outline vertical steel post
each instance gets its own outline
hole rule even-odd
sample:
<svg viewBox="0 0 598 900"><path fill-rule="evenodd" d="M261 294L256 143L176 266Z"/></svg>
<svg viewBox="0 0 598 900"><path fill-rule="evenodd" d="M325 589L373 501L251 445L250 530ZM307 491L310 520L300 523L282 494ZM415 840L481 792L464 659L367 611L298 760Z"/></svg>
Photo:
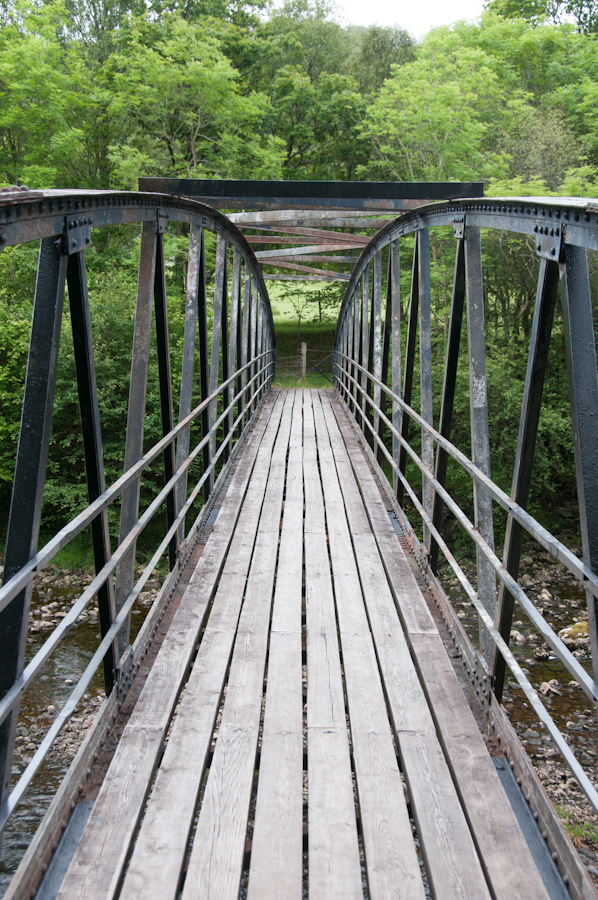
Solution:
<svg viewBox="0 0 598 900"><path fill-rule="evenodd" d="M384 385L388 386L388 376L389 360L392 326L392 256L389 252L387 279L385 314L382 347L382 368L381 379ZM380 405L381 411L386 417L388 413L388 396L385 392L381 392ZM381 442L384 436L386 427L382 419L379 419L378 436ZM384 458L380 445L378 451L378 461L381 466Z"/></svg>
<svg viewBox="0 0 598 900"><path fill-rule="evenodd" d="M256 346L256 358L261 356L262 351L262 342L263 320L264 311L262 298L260 293L258 301L257 331ZM263 375L260 374L257 381L258 401L261 399L262 393ZM263 362L260 358L256 366L256 370L260 372Z"/></svg>
<svg viewBox="0 0 598 900"><path fill-rule="evenodd" d="M382 373L382 332L381 309L382 274L382 254L379 250L374 256L373 279L373 296L372 319L373 331L372 362L373 366L372 370L376 379L381 379ZM374 382L373 398L374 402L374 415L373 419L374 431L372 435L372 444L378 458L378 450L374 435L378 434L379 424L379 414L381 395L381 387Z"/></svg>
<svg viewBox="0 0 598 900"><path fill-rule="evenodd" d="M404 371L403 394L404 402L410 406L411 404L415 355L420 291L419 290L419 242L416 235L414 243L408 324ZM401 436L407 443L409 439L410 419L409 414L401 414ZM402 445L399 450L399 471L404 475L406 470L407 456L406 449ZM402 482L397 479L396 497L401 506L404 496L404 488Z"/></svg>
<svg viewBox="0 0 598 900"><path fill-rule="evenodd" d="M157 237L156 258L156 269L154 285L154 300L158 370L160 398L162 437L167 434L174 428L171 369L170 362L168 313L166 291L164 249L164 236L160 233ZM163 460L165 484L169 482L175 472L175 446L173 441L164 450ZM168 530L173 524L176 517L175 492L173 488L166 498L166 517ZM175 567L178 556L178 530L169 542L169 566L171 571Z"/></svg>
<svg viewBox="0 0 598 900"><path fill-rule="evenodd" d="M361 364L365 370L368 367L369 351L369 265L364 268L364 270L361 281L362 292L361 313L362 338L361 343L362 349ZM365 435L366 428L365 423L365 417L367 412L368 406L366 399L366 394L368 390L369 381L365 372L363 372L361 382L363 392L361 396L361 407L362 411L361 422L361 428Z"/></svg>
<svg viewBox="0 0 598 900"><path fill-rule="evenodd" d="M598 573L598 430L598 383L594 329L586 249L564 244L566 275L562 302L570 400L573 432L577 487L584 563ZM587 599L595 694L598 695L598 599L588 590Z"/></svg>
<svg viewBox="0 0 598 900"><path fill-rule="evenodd" d="M190 414L192 407L192 399L198 312L199 277L201 256L202 228L192 223L190 230L190 235L187 276L184 332L178 422L180 422ZM176 465L178 469L188 457L190 442L190 426L186 426L178 435L176 450ZM177 512L181 510L186 501L187 491L187 473L185 473L177 484ZM179 541L185 538L185 524L183 519L178 529Z"/></svg>
<svg viewBox="0 0 598 900"><path fill-rule="evenodd" d="M201 402L205 401L209 395L209 357L207 311L207 287L205 261L205 237L203 229L200 236L200 250L198 274L198 288L197 292L198 312L198 323L200 380ZM203 408L201 415L202 438L208 434L209 428L209 409ZM209 443L203 447L203 472L207 471L210 461L210 454ZM209 479L204 484L203 494L205 503L210 495Z"/></svg>
<svg viewBox="0 0 598 900"><path fill-rule="evenodd" d="M439 428L441 435L450 440L452 424L458 362L465 297L465 252L463 239L458 239L453 284L449 329L446 355ZM439 446L437 450L435 476L442 486L445 486L448 459L448 453ZM434 490L432 517L433 525L440 531L442 523L443 501L440 495ZM433 572L437 572L439 546L432 536L430 544L429 564Z"/></svg>
<svg viewBox="0 0 598 900"><path fill-rule="evenodd" d="M233 251L233 264L231 298L229 343L228 354L228 371L230 376L237 371L238 366L239 332L239 315L241 276L241 266L242 258L239 250L234 246ZM231 399L235 396L238 385L238 379L234 380L228 397ZM228 432L230 433L234 419L234 407L228 415Z"/></svg>
<svg viewBox="0 0 598 900"><path fill-rule="evenodd" d="M79 403L89 503L93 503L105 489L105 479L100 421L96 380L84 251L68 256L67 279ZM111 556L108 517L107 510L103 510L91 523L91 532L95 571L99 572ZM105 635L111 626L114 616L114 586L112 576L98 590L98 607L101 636ZM111 646L104 658L103 664L106 695L110 694L114 683L115 647Z"/></svg>
<svg viewBox="0 0 598 900"><path fill-rule="evenodd" d="M346 353L349 358L346 363L349 377L353 375L352 357L353 352L354 336L353 296L346 305L346 315L348 322L347 347ZM352 408L353 384L348 376L347 383L348 396L346 398L350 409Z"/></svg>
<svg viewBox="0 0 598 900"><path fill-rule="evenodd" d="M542 259L540 268L528 358L511 492L511 498L523 508L527 508L537 433L542 401L542 396L548 360L551 334L559 280L559 264ZM517 580L524 532L523 528L509 515L507 522L503 559L507 571ZM514 598L501 581L499 589L497 608L497 623L502 636L509 645L514 603ZM505 675L505 660L495 647L493 657L493 680L494 692L501 701Z"/></svg>
<svg viewBox="0 0 598 900"><path fill-rule="evenodd" d="M243 367L247 365L249 358L250 324L251 302L252 288L251 283L252 279L248 267L246 267L245 273L242 327L241 364ZM248 401L246 386L249 379L247 370L245 368L242 375L242 382L243 394L241 400L244 411ZM243 424L245 424L245 415L244 413Z"/></svg>
<svg viewBox="0 0 598 900"><path fill-rule="evenodd" d="M420 379L421 413L423 419L433 426L432 350L431 327L430 245L429 229L425 228L417 232L417 239L419 244L418 261L419 268L420 316ZM434 467L434 439L422 428L421 442L423 463L432 472ZM422 476L422 493L424 510L431 516L433 500L433 488L426 478ZM427 529L424 525L424 545L429 549L430 534Z"/></svg>
<svg viewBox="0 0 598 900"><path fill-rule="evenodd" d="M469 364L472 461L490 478L490 457L486 361L483 283L480 228L465 226L465 247ZM496 621L496 576L491 563L476 546L477 564L477 585L479 598L494 621ZM474 481L475 525L490 547L494 548L494 537L492 500L486 490ZM480 621L480 645L484 659L490 664L494 642Z"/></svg>
<svg viewBox="0 0 598 900"><path fill-rule="evenodd" d="M352 298L353 310L353 345L351 350L353 361L359 363L360 343L360 329L359 306L359 297L358 286L354 286ZM359 397L357 388L354 382L352 388L353 401L352 406L352 411L355 416L357 415L357 409L359 405ZM353 377L358 383L360 375L356 365L353 365L352 370Z"/></svg>
<svg viewBox="0 0 598 900"><path fill-rule="evenodd" d="M390 243L389 270L389 280L391 284L392 348L392 393L401 396L401 309L400 286L400 240L396 239ZM394 428L400 431L401 425L401 408L398 402L393 399L392 404L392 420ZM392 444L392 453L394 461L398 464L399 458L399 448L400 444L398 439L393 433ZM396 470L393 470L393 487L396 494L398 480Z"/></svg>
<svg viewBox="0 0 598 900"><path fill-rule="evenodd" d="M258 300L258 290L256 281L252 278L251 311L250 325L249 346L249 361L253 362L250 371L251 378L255 377L257 369L254 361L256 356ZM251 413L255 412L257 383L253 382L251 389Z"/></svg>
<svg viewBox="0 0 598 900"><path fill-rule="evenodd" d="M212 330L211 351L209 381L209 391L210 395L215 393L219 383L220 373L220 351L223 309L224 283L226 259L226 239L218 233L217 240ZM218 396L209 403L209 429L213 430L217 419L218 401ZM209 438L210 464L214 457L216 449L216 430ZM212 471L209 478L209 490L211 494L214 484L214 472Z"/></svg>
<svg viewBox="0 0 598 900"><path fill-rule="evenodd" d="M125 473L142 457L150 344L150 337L157 250L157 239L156 224L146 221L142 227L136 309L132 354L124 464ZM122 493L119 538L119 545L137 522L139 509L140 479L138 476ZM118 613L129 595L134 583L135 543L117 566L116 579L115 608ZM129 643L130 616L126 625L119 633L117 641L119 657L123 654Z"/></svg>
<svg viewBox="0 0 598 900"><path fill-rule="evenodd" d="M67 265L67 258L63 255L61 237L42 238L40 247L31 333L19 438L10 510L3 578L4 584L23 567L37 551L45 479L51 431ZM32 589L31 585L18 594L0 615L0 630L3 640L3 652L0 664L0 698L4 697L23 669ZM9 791L18 712L17 705L0 726L0 808L4 803Z"/></svg>
<svg viewBox="0 0 598 900"><path fill-rule="evenodd" d="M372 398L373 393L372 389L373 383L371 378L374 368L375 338L375 310L374 305L375 283L375 265L374 267L372 281L370 304L370 309L368 333L368 344L367 367L368 376L366 383L366 396ZM366 402L365 414L373 427L374 416L374 412L370 403ZM367 439L372 447L375 448L375 443L373 431L367 427ZM370 287L368 282L368 296Z"/></svg>
<svg viewBox="0 0 598 900"><path fill-rule="evenodd" d="M227 381L229 376L229 346L228 323L228 250L226 250L224 260L223 286L222 299L221 348L222 372L222 382ZM222 390L222 407L223 411L228 406L232 391L230 385ZM229 427L230 417L228 414L224 419L221 426L222 430L222 442L225 442L228 435ZM226 442L222 460L226 463L230 456L230 445Z"/></svg>

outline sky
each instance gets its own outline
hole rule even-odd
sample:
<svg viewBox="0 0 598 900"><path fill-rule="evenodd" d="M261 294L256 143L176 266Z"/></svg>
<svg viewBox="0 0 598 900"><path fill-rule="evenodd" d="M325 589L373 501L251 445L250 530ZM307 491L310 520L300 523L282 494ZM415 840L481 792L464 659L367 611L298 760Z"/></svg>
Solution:
<svg viewBox="0 0 598 900"><path fill-rule="evenodd" d="M398 25L408 31L417 38L421 38L430 28L440 25L450 24L461 19L475 19L482 14L483 0L453 0L449 3L444 0L411 0L411 2L396 2L396 0L336 0L338 11L342 13L343 24L368 25L376 24L383 25Z"/></svg>

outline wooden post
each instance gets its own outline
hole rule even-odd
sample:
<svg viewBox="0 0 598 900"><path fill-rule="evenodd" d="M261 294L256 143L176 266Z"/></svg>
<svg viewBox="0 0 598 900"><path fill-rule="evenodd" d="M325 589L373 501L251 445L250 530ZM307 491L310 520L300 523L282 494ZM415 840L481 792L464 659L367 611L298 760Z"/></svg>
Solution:
<svg viewBox="0 0 598 900"><path fill-rule="evenodd" d="M306 360L307 346L305 342L301 342L301 380L304 381L306 380Z"/></svg>

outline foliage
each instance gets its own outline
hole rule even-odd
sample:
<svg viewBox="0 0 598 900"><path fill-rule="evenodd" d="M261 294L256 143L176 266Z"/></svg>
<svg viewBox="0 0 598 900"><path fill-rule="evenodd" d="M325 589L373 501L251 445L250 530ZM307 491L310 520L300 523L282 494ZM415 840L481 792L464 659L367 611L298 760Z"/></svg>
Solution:
<svg viewBox="0 0 598 900"><path fill-rule="evenodd" d="M481 20L433 30L418 44L401 28L342 26L328 0L289 0L274 10L259 0L0 0L0 180L34 187L135 188L139 175L291 179L483 180L488 195L598 195L598 49L594 0L491 0ZM526 240L493 233L483 237L490 399L498 413L491 423L493 474L508 489L535 293L538 260ZM87 256L105 457L109 479L121 473L138 251L138 229L98 230ZM5 248L0 255L0 508L7 509L29 335L37 247ZM45 513L57 522L86 503L68 310L63 327ZM571 439L560 320L557 316L536 458L535 501L573 487ZM275 304L295 312L291 341L297 342L297 327L310 343L320 327L329 342L344 286L302 287L300 282L283 282ZM436 232L432 241L432 323L435 384L441 384L451 297L454 235ZM166 238L174 396L180 371L186 233L180 228ZM469 447L468 385L463 364L459 379L454 436L464 451ZM148 392L147 441L160 434L155 364L151 367ZM403 324L406 328L411 241L402 239ZM208 270L214 266L214 236L206 236ZM465 496L467 489L452 468L448 480ZM591 261L592 284L598 280L597 265ZM146 487L159 477L148 472Z"/></svg>

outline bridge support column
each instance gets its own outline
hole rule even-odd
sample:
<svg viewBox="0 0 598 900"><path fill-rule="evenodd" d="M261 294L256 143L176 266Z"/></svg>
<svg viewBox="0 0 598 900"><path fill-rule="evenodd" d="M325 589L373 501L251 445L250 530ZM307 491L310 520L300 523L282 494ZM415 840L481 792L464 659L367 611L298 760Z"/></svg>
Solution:
<svg viewBox="0 0 598 900"><path fill-rule="evenodd" d="M11 502L3 578L4 584L24 566L37 551L46 470L51 432L68 257L63 253L61 236L41 239L30 342L21 423ZM0 663L0 698L5 696L23 669L32 589L31 583L0 614L0 629L3 639L3 651ZM18 712L18 702L0 726L0 810L4 805L9 791Z"/></svg>
<svg viewBox="0 0 598 900"><path fill-rule="evenodd" d="M406 348L404 370L403 390L402 394L405 404L411 405L413 377L413 370L416 348L417 329L420 293L419 288L419 242L416 235L413 256L411 286ZM409 442L410 416L401 414L401 436L405 442ZM401 445L398 459L399 471L404 475L406 470L407 454L405 448ZM396 494L399 505L403 505L404 489L402 482L398 480Z"/></svg>
<svg viewBox="0 0 598 900"><path fill-rule="evenodd" d="M420 318L420 390L422 418L433 426L432 356L431 326L430 244L429 229L425 228L417 232L417 239L419 247L418 256L418 275ZM434 441L429 433L422 428L421 435L422 461L431 473L434 468ZM431 517L433 502L433 489L426 477L422 475L422 495L424 511ZM423 531L424 545L429 551L431 535L425 525Z"/></svg>
<svg viewBox="0 0 598 900"><path fill-rule="evenodd" d="M472 461L490 478L490 459L484 309L480 228L465 226L465 250L469 363L470 404L472 451ZM477 566L477 586L480 599L494 621L496 616L496 577L492 564L476 546ZM484 540L494 550L494 535L492 501L487 491L474 481L475 524ZM490 664L493 647L493 641L484 626L480 622L480 646L484 659Z"/></svg>
<svg viewBox="0 0 598 900"><path fill-rule="evenodd" d="M565 244L565 278L562 304L574 446L578 499L584 564L598 573L598 456L596 450L598 446L598 381L592 305L586 248ZM594 694L598 695L598 599L588 590L587 599L594 682Z"/></svg>
<svg viewBox="0 0 598 900"><path fill-rule="evenodd" d="M465 297L465 251L463 239L459 239L457 244L450 317L439 428L440 435L450 440L454 403L458 362ZM448 453L438 445L436 461L435 476L441 485L445 486L448 460ZM439 494L435 492L432 515L433 524L437 530L441 531L444 502ZM437 542L431 537L429 563L432 570L436 574L438 564L439 548Z"/></svg>
<svg viewBox="0 0 598 900"><path fill-rule="evenodd" d="M512 485L511 498L522 507L527 509L538 425L540 416L543 387L546 373L555 304L559 279L559 269L558 262L541 261L532 327ZM508 572L517 580L524 533L522 526L509 515L506 529L503 562ZM514 597L501 582L499 590L497 610L497 622L502 638L509 644L514 605ZM506 666L503 656L494 648L492 671L494 691L499 701L502 699Z"/></svg>
<svg viewBox="0 0 598 900"><path fill-rule="evenodd" d="M153 222L145 222L142 230L131 370L124 465L125 472L142 457L150 344L150 337L156 266L158 233ZM122 493L119 539L119 545L137 522L139 509L140 481L139 476ZM134 583L135 543L117 566L115 605L117 612L121 609L131 590ZM117 640L119 657L123 654L128 646L130 619L120 632Z"/></svg>

